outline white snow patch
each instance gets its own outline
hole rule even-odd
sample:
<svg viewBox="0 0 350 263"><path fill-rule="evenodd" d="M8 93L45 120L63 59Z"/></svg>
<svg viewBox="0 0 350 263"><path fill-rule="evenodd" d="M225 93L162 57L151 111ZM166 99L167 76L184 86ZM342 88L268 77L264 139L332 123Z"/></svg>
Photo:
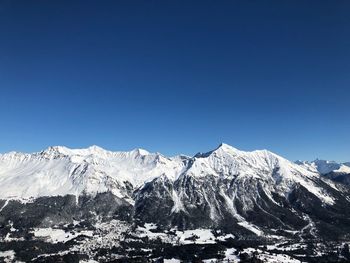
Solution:
<svg viewBox="0 0 350 263"><path fill-rule="evenodd" d="M251 248L247 248L243 250L243 253L246 253L251 254L255 252L257 252L257 258L263 261L263 262L274 263L282 263L280 262L287 263L301 263L301 261L293 258L288 255L282 254L270 254L263 251L259 249Z"/></svg>
<svg viewBox="0 0 350 263"><path fill-rule="evenodd" d="M239 225L247 229L257 235L257 236L261 236L263 233L258 227L251 224L246 221L241 221L243 222L238 222Z"/></svg>
<svg viewBox="0 0 350 263"><path fill-rule="evenodd" d="M213 234L210 229L197 229L193 230L177 231L176 230L176 235L180 238L180 242L183 244L190 244L194 243L199 244L212 244L216 243L215 238Z"/></svg>
<svg viewBox="0 0 350 263"><path fill-rule="evenodd" d="M173 258L171 259L164 259L164 263L179 263L182 262L178 259L175 259Z"/></svg>
<svg viewBox="0 0 350 263"><path fill-rule="evenodd" d="M8 250L6 251L0 251L0 258L3 258L5 263L8 263L13 262L13 261L15 257L15 252L12 250Z"/></svg>
<svg viewBox="0 0 350 263"><path fill-rule="evenodd" d="M174 205L171 211L173 213L177 213L181 211L185 211L185 209L180 197L178 195L174 189L172 192L172 200L174 201Z"/></svg>
<svg viewBox="0 0 350 263"><path fill-rule="evenodd" d="M234 239L236 237L232 234L227 234L223 236L219 236L218 235L217 240L222 241L224 241L230 238Z"/></svg>
<svg viewBox="0 0 350 263"><path fill-rule="evenodd" d="M240 260L239 256L235 254L236 250L235 248L228 248L227 250L226 248L225 255L225 260L228 260L233 263L236 262L240 262Z"/></svg>
<svg viewBox="0 0 350 263"><path fill-rule="evenodd" d="M80 235L92 236L93 235L93 231L86 230L79 232L75 232L74 234L70 232L65 232L65 231L61 229L45 228L35 228L33 233L35 237L43 237L48 239L48 241L53 243L66 242Z"/></svg>

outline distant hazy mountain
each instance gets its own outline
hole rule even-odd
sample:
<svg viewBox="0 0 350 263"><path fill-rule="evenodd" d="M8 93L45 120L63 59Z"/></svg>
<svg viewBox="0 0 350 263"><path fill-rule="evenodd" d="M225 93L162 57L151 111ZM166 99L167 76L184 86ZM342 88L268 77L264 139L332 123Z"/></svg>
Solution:
<svg viewBox="0 0 350 263"><path fill-rule="evenodd" d="M345 184L350 184L350 164L349 162L345 163L338 163L334 161L321 160L317 159L316 160L311 162L303 161L305 162L299 161L296 162L296 163L311 171L320 173L323 176L333 180L334 181L339 182Z"/></svg>

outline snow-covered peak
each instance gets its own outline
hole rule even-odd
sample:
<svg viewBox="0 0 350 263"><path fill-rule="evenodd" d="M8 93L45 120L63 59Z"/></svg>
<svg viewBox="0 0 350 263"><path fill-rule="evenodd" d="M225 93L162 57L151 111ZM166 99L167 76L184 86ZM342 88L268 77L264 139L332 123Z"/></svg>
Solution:
<svg viewBox="0 0 350 263"><path fill-rule="evenodd" d="M290 164L290 162L283 158L273 153L266 150L258 150L250 152L239 150L227 144L221 144L219 147L212 151L202 154L197 154L194 159L190 172L197 175L204 175L208 174L219 175L223 175L256 174L260 171L270 172L281 163L285 163Z"/></svg>
<svg viewBox="0 0 350 263"><path fill-rule="evenodd" d="M146 150L139 148L137 148L131 151L131 152L136 155L143 156L145 156L150 154L151 153Z"/></svg>
<svg viewBox="0 0 350 263"><path fill-rule="evenodd" d="M72 150L66 147L62 146L51 146L44 150L39 153L40 154L46 157L56 157L61 155L63 156L67 156L72 154Z"/></svg>
<svg viewBox="0 0 350 263"><path fill-rule="evenodd" d="M190 166L183 175L191 176L199 179L204 178L208 175L227 178L239 182L245 182L249 184L254 180L265 182L267 188L272 188L267 191L277 191L284 195L290 192L293 187L298 184L303 186L324 201L329 203L333 203L333 199L323 192L321 188L315 185L315 177L318 177L318 173L311 171L269 151L265 150L259 150L248 152L239 150L227 145L219 147L213 151L204 154L196 155L193 159Z"/></svg>
<svg viewBox="0 0 350 263"><path fill-rule="evenodd" d="M217 152L221 152L219 151L230 153L235 153L242 152L236 148L235 148L232 146L225 143L222 143L213 151Z"/></svg>
<svg viewBox="0 0 350 263"><path fill-rule="evenodd" d="M220 176L224 175L225 176L262 176L265 174L271 174L276 169L281 167L288 171L298 169L304 169L267 150L259 150L248 152L239 150L227 144L222 144L214 150L207 153L196 155L193 163L188 172L191 174L198 176L203 176L210 174ZM290 177L291 173L285 172L284 177Z"/></svg>

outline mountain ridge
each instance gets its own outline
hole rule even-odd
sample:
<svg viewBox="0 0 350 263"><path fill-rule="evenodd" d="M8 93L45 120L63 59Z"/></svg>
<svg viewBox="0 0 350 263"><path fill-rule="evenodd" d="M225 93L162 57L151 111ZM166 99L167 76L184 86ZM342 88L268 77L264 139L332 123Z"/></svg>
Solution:
<svg viewBox="0 0 350 263"><path fill-rule="evenodd" d="M222 142L218 147L211 151L191 157L181 156L167 157L159 153L152 153L139 148L126 152L119 151L111 152L95 145L84 149L72 149L62 146L54 146L33 154L13 152L0 155L0 187L3 191L0 197L5 198L14 197L29 198L43 196L72 194L77 195L84 193L95 194L101 192L111 191L117 196L128 199L132 198L125 192L127 182L137 188L154 179L163 175L167 176L171 181L175 181L182 176L204 177L208 175L231 178L255 177L265 180L270 180L285 193L296 183L300 183L305 186L313 186L312 178L317 177L317 173L305 167L295 164L284 158L267 150L259 150L248 152L239 150ZM327 202L332 202L330 198L326 196L316 187L308 187L313 193ZM276 168L280 171L272 176Z"/></svg>

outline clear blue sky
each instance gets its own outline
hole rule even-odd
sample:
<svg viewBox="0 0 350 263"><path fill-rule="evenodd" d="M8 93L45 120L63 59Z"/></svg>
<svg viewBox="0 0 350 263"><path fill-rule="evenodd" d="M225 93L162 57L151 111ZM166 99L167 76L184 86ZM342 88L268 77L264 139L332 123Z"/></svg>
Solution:
<svg viewBox="0 0 350 263"><path fill-rule="evenodd" d="M317 157L342 161L350 161L350 1L113 1L19 1L1 0L0 5L0 152L15 150L28 152L37 151L52 145L64 145L70 147L84 147L94 144L112 150L127 150L138 147L171 155L179 153L192 154L213 149L222 141L244 150L268 149L290 159L313 159Z"/></svg>

